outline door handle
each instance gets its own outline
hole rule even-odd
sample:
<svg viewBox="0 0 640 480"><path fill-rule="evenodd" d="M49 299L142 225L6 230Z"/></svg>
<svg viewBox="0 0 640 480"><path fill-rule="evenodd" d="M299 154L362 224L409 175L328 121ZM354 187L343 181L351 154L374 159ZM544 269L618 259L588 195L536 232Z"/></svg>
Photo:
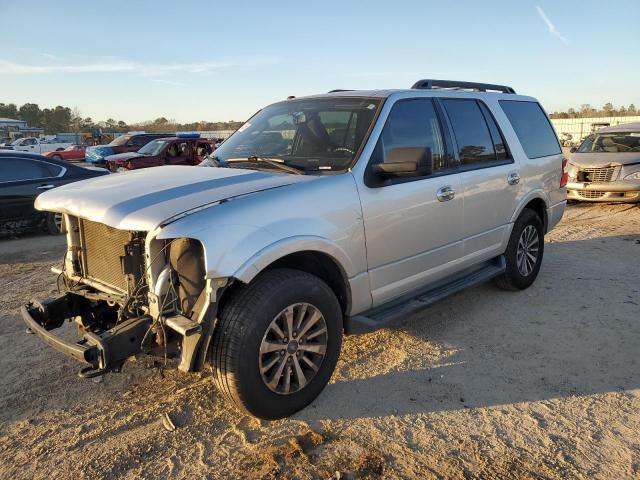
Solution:
<svg viewBox="0 0 640 480"><path fill-rule="evenodd" d="M51 184L44 184L37 187L36 188L36 189L41 190L47 190L55 187Z"/></svg>
<svg viewBox="0 0 640 480"><path fill-rule="evenodd" d="M519 183L520 181L520 177L518 173L516 172L512 172L508 175L507 180L509 185L515 185Z"/></svg>
<svg viewBox="0 0 640 480"><path fill-rule="evenodd" d="M450 186L444 186L440 188L439 188L436 194L438 201L442 202L452 200L455 196L455 190Z"/></svg>

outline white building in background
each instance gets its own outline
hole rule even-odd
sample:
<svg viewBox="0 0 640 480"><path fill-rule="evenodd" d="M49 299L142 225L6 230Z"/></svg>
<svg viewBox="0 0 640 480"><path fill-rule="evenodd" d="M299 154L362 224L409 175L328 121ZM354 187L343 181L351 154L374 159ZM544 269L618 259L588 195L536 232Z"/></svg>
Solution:
<svg viewBox="0 0 640 480"><path fill-rule="evenodd" d="M582 141L582 139L594 131L605 126L615 126L627 123L635 123L640 122L640 115L636 116L599 117L585 118L550 119L558 135L561 140L568 139L567 135L571 135L571 140L574 144Z"/></svg>
<svg viewBox="0 0 640 480"><path fill-rule="evenodd" d="M42 128L28 127L27 121L5 118L0 118L0 142L7 141L11 141L23 137L37 137L44 134L44 129Z"/></svg>

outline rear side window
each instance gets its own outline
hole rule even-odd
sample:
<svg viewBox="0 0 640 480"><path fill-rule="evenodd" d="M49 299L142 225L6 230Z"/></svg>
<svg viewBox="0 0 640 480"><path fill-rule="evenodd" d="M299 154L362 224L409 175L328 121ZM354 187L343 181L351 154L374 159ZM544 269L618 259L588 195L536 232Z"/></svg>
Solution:
<svg viewBox="0 0 640 480"><path fill-rule="evenodd" d="M136 136L132 138L131 139L128 143L129 146L143 146L150 142L153 138L154 137L140 136Z"/></svg>
<svg viewBox="0 0 640 480"><path fill-rule="evenodd" d="M506 100L500 100L499 102L503 110L511 123L527 157L531 159L553 155L560 154L561 150L558 140L545 113L537 102Z"/></svg>
<svg viewBox="0 0 640 480"><path fill-rule="evenodd" d="M498 160L494 143L487 121L477 101L460 99L444 99L443 103L452 125L457 143L460 160L462 165L468 165L494 161ZM504 143L500 141L503 151ZM503 159L507 157L503 155Z"/></svg>
<svg viewBox="0 0 640 480"><path fill-rule="evenodd" d="M35 180L45 178L50 178L59 175L62 169L58 166L44 162L26 159L10 158L5 158L1 160L3 168L0 171L0 182Z"/></svg>

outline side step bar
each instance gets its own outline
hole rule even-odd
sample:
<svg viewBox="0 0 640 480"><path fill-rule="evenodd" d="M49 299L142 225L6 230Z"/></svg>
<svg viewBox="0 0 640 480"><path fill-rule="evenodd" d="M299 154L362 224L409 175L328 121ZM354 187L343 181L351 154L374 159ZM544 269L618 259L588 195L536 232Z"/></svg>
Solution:
<svg viewBox="0 0 640 480"><path fill-rule="evenodd" d="M504 273L506 266L505 256L500 256L479 268L439 285L432 286L425 290L419 291L358 315L345 318L345 334L357 334L368 333L384 327L401 318L425 308L440 300L470 287L483 283Z"/></svg>

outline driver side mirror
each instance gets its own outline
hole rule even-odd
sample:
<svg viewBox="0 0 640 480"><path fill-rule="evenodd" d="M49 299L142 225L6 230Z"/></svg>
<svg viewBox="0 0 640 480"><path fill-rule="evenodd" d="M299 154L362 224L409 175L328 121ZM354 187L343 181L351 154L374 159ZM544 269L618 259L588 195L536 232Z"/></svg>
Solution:
<svg viewBox="0 0 640 480"><path fill-rule="evenodd" d="M377 175L385 177L404 177L429 175L432 171L431 165L432 161L431 149L422 147L399 147L388 151L383 162L372 165L372 169Z"/></svg>

